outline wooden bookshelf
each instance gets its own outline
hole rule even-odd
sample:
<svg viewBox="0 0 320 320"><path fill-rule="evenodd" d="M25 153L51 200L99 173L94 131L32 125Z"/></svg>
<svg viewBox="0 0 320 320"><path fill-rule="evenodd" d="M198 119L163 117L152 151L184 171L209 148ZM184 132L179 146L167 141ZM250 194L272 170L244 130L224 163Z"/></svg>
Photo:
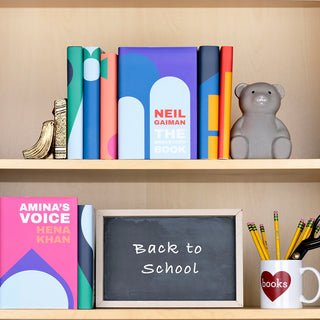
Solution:
<svg viewBox="0 0 320 320"><path fill-rule="evenodd" d="M0 121L0 196L77 196L80 204L93 203L96 209L152 209L243 208L244 220L264 224L269 235L270 253L274 255L271 212L275 209L280 211L281 252L285 252L299 218L319 215L320 207L320 87L319 83L320 65L320 0L81 0L0 0L0 35L3 49L0 53L1 66L0 77L1 114ZM284 160L55 160L23 160L21 151L31 146L39 136L42 122L52 118L53 100L66 97L66 48L70 45L100 45L104 51L117 52L118 46L196 46L211 45L234 45L233 89L239 82L263 81L282 84L286 92L278 116L288 127L293 143L292 159ZM125 320L196 319L320 319L320 300L311 308L284 310L259 310L259 260L248 231L244 231L244 309L114 309L92 310L0 310L0 319L82 319L91 320L106 319ZM320 267L320 254L311 251L304 259L304 266ZM316 288L313 278L306 275L306 297L312 297ZM237 100L233 95L231 120L232 124L241 115Z"/></svg>

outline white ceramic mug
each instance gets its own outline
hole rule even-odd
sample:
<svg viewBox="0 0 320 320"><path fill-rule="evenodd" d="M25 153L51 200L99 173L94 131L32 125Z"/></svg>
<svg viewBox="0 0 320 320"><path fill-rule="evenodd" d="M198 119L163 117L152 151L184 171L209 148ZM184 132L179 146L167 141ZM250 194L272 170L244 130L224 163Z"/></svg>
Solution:
<svg viewBox="0 0 320 320"><path fill-rule="evenodd" d="M260 304L261 308L302 308L302 303L312 303L319 299L320 295L320 275L318 271L311 267L302 268L302 260L261 260L260 271ZM304 297L302 293L302 275L307 270L312 271L316 276L318 280L318 290L316 296L312 299L309 300Z"/></svg>

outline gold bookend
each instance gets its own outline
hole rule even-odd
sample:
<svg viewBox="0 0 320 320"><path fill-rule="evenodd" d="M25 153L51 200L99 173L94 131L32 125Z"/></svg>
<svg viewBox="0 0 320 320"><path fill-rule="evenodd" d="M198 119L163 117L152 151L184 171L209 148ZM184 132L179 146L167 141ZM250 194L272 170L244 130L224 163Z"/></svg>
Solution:
<svg viewBox="0 0 320 320"><path fill-rule="evenodd" d="M67 159L67 99L59 99L54 101L54 107L53 111L54 117L54 159Z"/></svg>
<svg viewBox="0 0 320 320"><path fill-rule="evenodd" d="M25 159L38 159L47 158L52 152L52 144L54 132L54 121L52 120L47 120L49 121L45 121L42 125L42 128L40 136L37 142L30 148L22 151Z"/></svg>

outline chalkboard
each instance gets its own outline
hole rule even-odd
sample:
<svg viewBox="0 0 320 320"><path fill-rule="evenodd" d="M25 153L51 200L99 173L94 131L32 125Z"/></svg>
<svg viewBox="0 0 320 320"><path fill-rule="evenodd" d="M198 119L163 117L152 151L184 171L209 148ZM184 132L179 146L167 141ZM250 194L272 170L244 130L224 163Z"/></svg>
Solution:
<svg viewBox="0 0 320 320"><path fill-rule="evenodd" d="M242 306L242 253L241 210L97 210L97 307L203 307L220 306L237 307Z"/></svg>

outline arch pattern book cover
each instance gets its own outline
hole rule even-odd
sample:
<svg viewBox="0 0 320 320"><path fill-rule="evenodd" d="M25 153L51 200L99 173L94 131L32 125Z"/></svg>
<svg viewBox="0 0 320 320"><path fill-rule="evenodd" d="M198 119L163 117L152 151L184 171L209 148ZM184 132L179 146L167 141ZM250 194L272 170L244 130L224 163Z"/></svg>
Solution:
<svg viewBox="0 0 320 320"><path fill-rule="evenodd" d="M118 73L118 159L197 159L197 47L119 47Z"/></svg>
<svg viewBox="0 0 320 320"><path fill-rule="evenodd" d="M42 308L51 309L77 309L78 230L78 218L77 197L0 197L0 309L38 309Z"/></svg>

